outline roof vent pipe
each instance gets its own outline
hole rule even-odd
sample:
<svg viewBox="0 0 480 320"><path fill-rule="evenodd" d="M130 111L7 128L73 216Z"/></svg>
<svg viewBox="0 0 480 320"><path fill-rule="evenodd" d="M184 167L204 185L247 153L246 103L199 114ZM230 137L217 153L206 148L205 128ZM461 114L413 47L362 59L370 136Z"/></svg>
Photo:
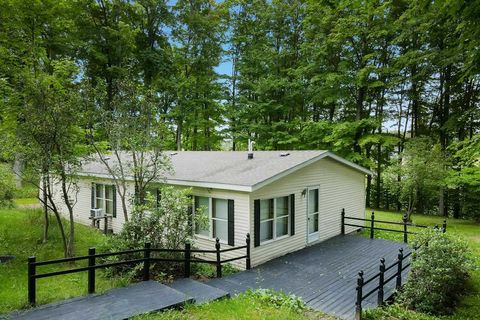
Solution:
<svg viewBox="0 0 480 320"><path fill-rule="evenodd" d="M255 144L255 142L250 140L249 138L248 140L248 159L253 159L253 144Z"/></svg>

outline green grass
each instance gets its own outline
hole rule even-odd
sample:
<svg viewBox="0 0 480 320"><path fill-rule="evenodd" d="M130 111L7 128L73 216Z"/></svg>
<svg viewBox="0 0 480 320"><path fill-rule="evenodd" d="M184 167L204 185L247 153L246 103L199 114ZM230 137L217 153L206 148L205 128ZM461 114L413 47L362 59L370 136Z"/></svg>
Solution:
<svg viewBox="0 0 480 320"><path fill-rule="evenodd" d="M447 232L465 238L468 242L477 263L477 269L472 273L470 283L471 284L470 293L464 297L460 305L454 315L441 318L448 320L459 320L480 319L480 224L476 223L472 221L455 219L448 219L447 226ZM433 226L437 223L440 227L443 222L443 217L429 216L414 214L411 220L416 224L420 224ZM374 219L392 221L401 221L402 215L396 212L376 211ZM376 237L395 240L402 241L403 237L402 233L395 233L383 231L376 231ZM404 318L390 318L386 317L381 319L413 319L418 316L413 313L407 313L411 315ZM401 229L403 226L395 226L378 224L379 227L384 227L397 229ZM370 211L367 211L367 218L370 218Z"/></svg>
<svg viewBox="0 0 480 320"><path fill-rule="evenodd" d="M15 198L28 198L33 199L31 198L36 198L38 194L38 188L30 184L26 183L23 183L25 184L21 187L16 189L15 192Z"/></svg>
<svg viewBox="0 0 480 320"><path fill-rule="evenodd" d="M224 319L225 320L254 320L258 319L267 320L275 320L279 319L286 320L311 320L315 319L322 320L332 320L336 318L310 310L296 311L286 307L277 307L267 302L265 302L248 294L242 294L234 298L220 300L202 305L188 305L182 310L172 310L160 313L154 313L135 317L135 320L206 320Z"/></svg>
<svg viewBox="0 0 480 320"><path fill-rule="evenodd" d="M63 252L58 227L52 216L48 243L42 244L40 240L42 235L43 220L41 211L29 209L2 209L0 213L0 255L10 254L16 256L14 260L4 264L0 264L0 314L9 312L13 310L27 307L27 258L32 255L36 256L38 261L52 259L63 258ZM87 272L82 272L50 278L46 278L37 280L37 303L41 304L87 294ZM102 242L104 237L101 233L83 225L75 224L76 239L75 246L77 255L85 255L89 247L94 246ZM97 292L101 292L111 288L123 285L125 281L121 279L107 279L103 277L101 271L97 271ZM39 267L39 272L47 272L75 266L71 264ZM85 265L79 262L78 266Z"/></svg>
<svg viewBox="0 0 480 320"><path fill-rule="evenodd" d="M32 205L39 204L39 202L37 198L18 198L13 200L15 204L20 206L25 205Z"/></svg>

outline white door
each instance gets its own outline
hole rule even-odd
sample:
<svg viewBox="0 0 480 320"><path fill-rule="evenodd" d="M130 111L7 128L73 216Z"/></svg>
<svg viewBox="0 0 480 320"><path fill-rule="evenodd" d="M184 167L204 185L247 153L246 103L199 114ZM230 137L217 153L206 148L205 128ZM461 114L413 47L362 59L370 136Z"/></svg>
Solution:
<svg viewBox="0 0 480 320"><path fill-rule="evenodd" d="M319 187L312 187L308 189L307 202L307 242L310 243L315 241L319 239Z"/></svg>

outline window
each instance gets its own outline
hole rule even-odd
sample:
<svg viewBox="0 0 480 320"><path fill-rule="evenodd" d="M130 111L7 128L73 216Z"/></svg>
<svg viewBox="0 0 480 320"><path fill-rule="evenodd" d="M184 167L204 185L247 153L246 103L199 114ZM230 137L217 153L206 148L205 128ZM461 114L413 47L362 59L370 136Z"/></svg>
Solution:
<svg viewBox="0 0 480 320"><path fill-rule="evenodd" d="M212 220L213 234L213 238L217 238L225 240L229 239L228 238L228 201L224 199L217 199L213 198L212 201L213 206L212 207Z"/></svg>
<svg viewBox="0 0 480 320"><path fill-rule="evenodd" d="M160 192L158 188L150 187L152 188L147 188L145 191L146 194L145 195L144 204L148 206L158 207L160 200Z"/></svg>
<svg viewBox="0 0 480 320"><path fill-rule="evenodd" d="M311 189L309 190L308 199L308 233L310 234L318 232L319 224L319 189L317 188L315 189Z"/></svg>
<svg viewBox="0 0 480 320"><path fill-rule="evenodd" d="M194 204L195 212L200 212L208 222L207 225L202 228L201 226L195 226L195 234L205 236L211 238L218 238L221 240L230 242L233 235L233 230L229 230L229 206L229 202L234 200L221 199L198 196L194 196ZM229 238L229 232L232 233Z"/></svg>
<svg viewBox="0 0 480 320"><path fill-rule="evenodd" d="M260 242L277 239L288 235L289 231L289 219L290 213L289 196L272 199L260 200Z"/></svg>
<svg viewBox="0 0 480 320"><path fill-rule="evenodd" d="M210 198L206 197L203 197L197 196L193 199L195 199L195 213L199 213L205 216L205 220L209 220L210 214ZM199 235L210 236L209 228L209 224L203 228L202 227L204 226L196 225L195 228L195 233Z"/></svg>
<svg viewBox="0 0 480 320"><path fill-rule="evenodd" d="M98 184L94 184L94 190L95 198L94 200L95 208L99 208L103 209L103 213L113 215L115 218L116 214L116 210L114 209L115 201L115 186L111 185Z"/></svg>

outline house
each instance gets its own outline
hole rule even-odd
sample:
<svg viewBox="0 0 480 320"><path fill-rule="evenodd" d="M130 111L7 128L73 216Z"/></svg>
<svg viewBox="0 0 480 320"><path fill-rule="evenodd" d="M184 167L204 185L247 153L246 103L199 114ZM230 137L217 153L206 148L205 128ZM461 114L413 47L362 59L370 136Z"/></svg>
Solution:
<svg viewBox="0 0 480 320"><path fill-rule="evenodd" d="M365 177L371 172L328 151L257 151L249 153L242 151L229 152L219 151L180 151L165 153L170 157L174 173L167 175L164 183L175 186L192 188L194 205L207 207L210 228L203 230L196 230L196 247L212 249L216 237L220 238L223 247L244 245L247 232L252 235L251 261L253 266L263 263L271 259L325 240L341 233L341 212L343 207L349 216L363 218L365 206ZM112 226L115 233L120 230L124 221L121 204L117 200L114 184L105 167L100 161L91 161L84 164L79 174L79 189L74 210L75 218L79 223L90 224L90 208L102 208L108 214L113 215ZM133 182L129 182L129 188L133 194ZM355 228L347 227L345 232L352 232ZM232 252L232 257L238 253Z"/></svg>

